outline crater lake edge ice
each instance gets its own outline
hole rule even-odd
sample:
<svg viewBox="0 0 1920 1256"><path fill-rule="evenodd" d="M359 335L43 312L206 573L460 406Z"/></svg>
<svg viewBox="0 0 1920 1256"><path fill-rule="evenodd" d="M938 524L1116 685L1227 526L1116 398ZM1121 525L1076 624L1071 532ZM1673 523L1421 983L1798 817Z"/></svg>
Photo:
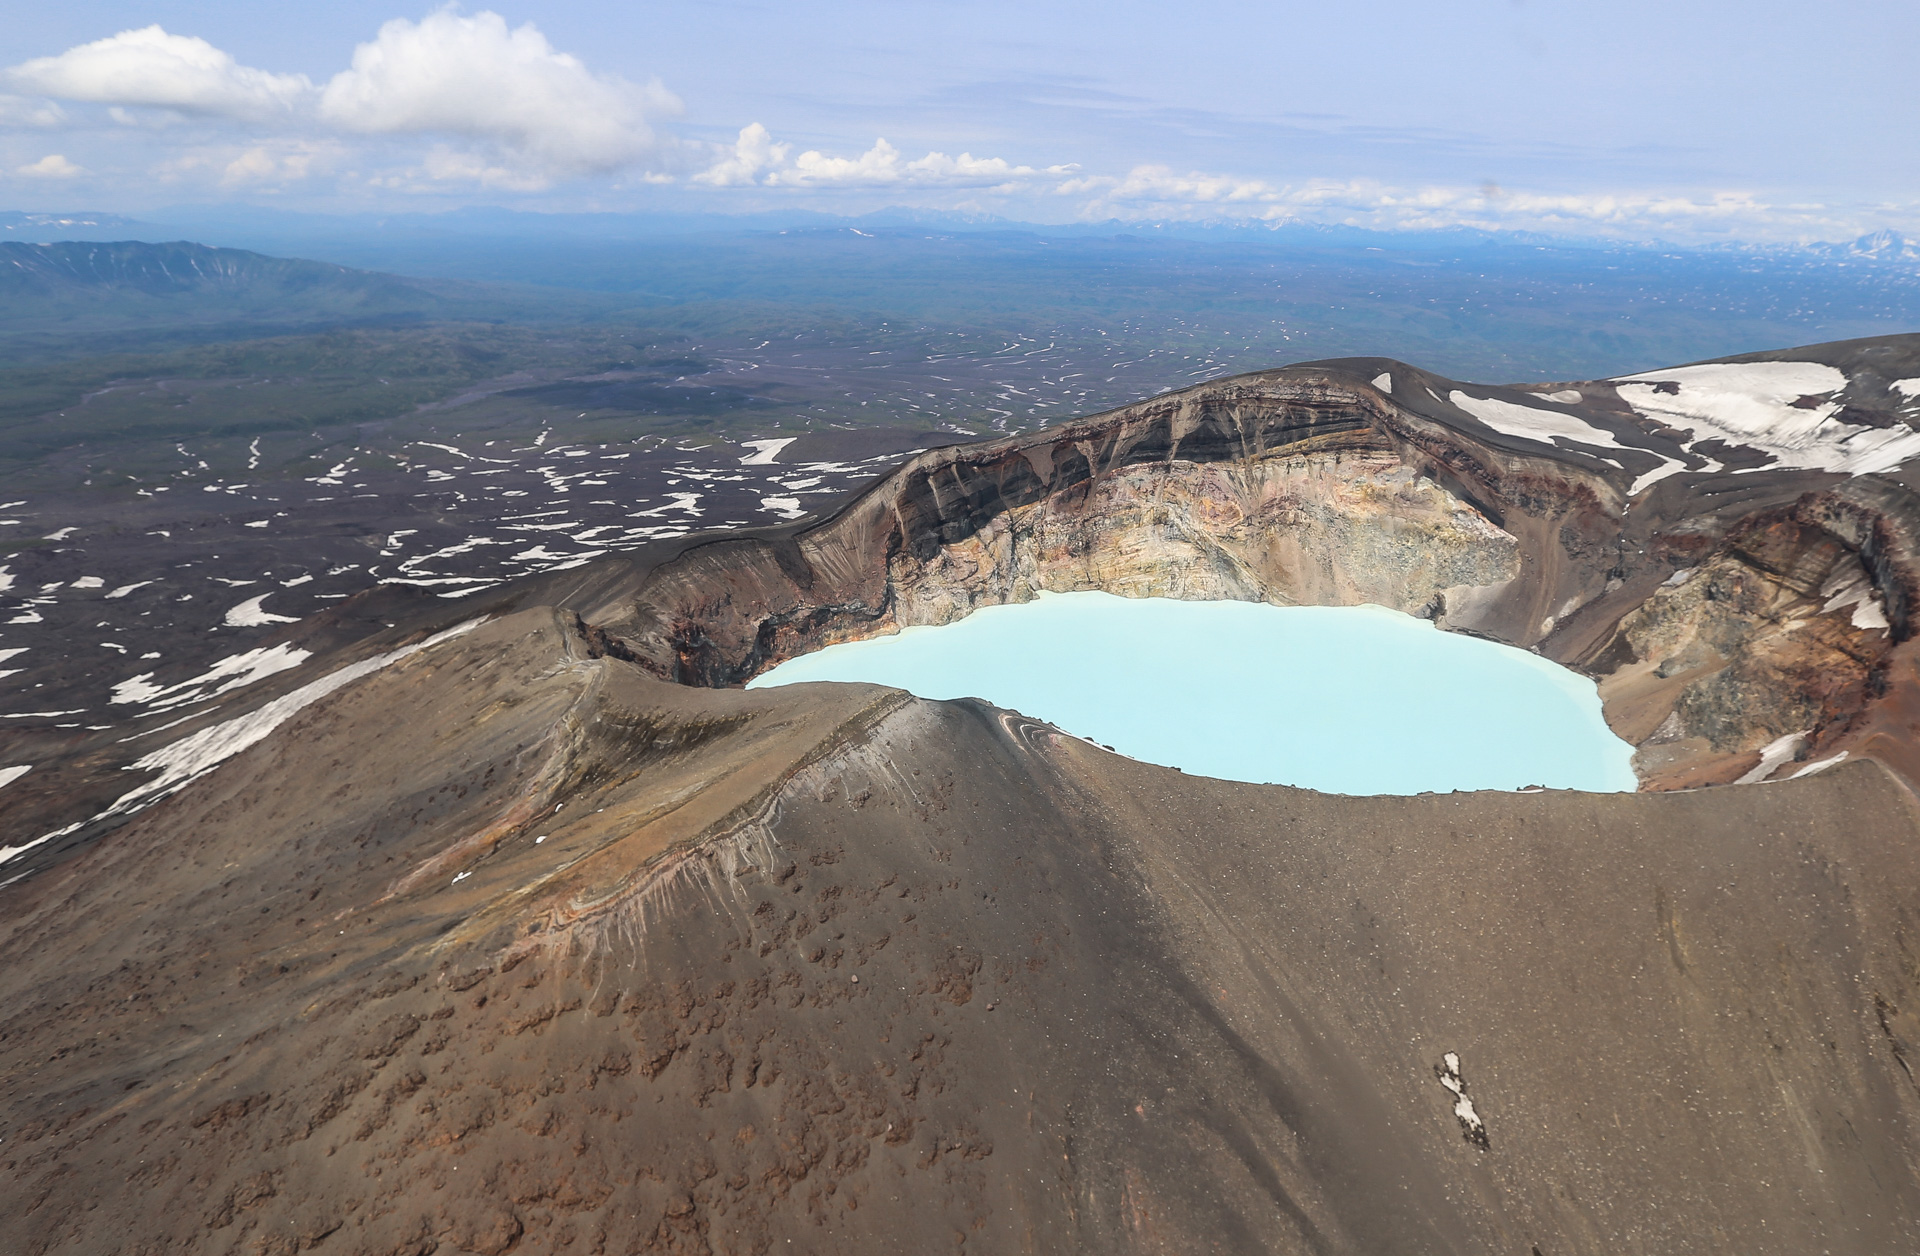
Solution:
<svg viewBox="0 0 1920 1256"><path fill-rule="evenodd" d="M1041 595L1033 602L984 608L955 623L829 647L782 663L749 683L748 689L818 681L883 683L933 700L974 696L1103 744L1131 757L1221 779L1284 784L1343 794L1405 794L1476 789L1514 790L1531 785L1610 792L1634 790L1630 747L1607 728L1594 682L1527 651L1436 629L1429 622L1380 607L1284 607L1236 601L1199 602L1082 592Z"/></svg>

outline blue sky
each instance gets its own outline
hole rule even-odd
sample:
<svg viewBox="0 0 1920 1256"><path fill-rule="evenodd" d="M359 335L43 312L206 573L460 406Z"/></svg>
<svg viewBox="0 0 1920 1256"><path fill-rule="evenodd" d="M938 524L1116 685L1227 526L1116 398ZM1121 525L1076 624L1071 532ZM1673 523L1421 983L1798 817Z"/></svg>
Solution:
<svg viewBox="0 0 1920 1256"><path fill-rule="evenodd" d="M838 3L511 3L492 8L415 8L356 0L306 7L203 2L81 3L10 14L0 38L0 208L139 210L179 202L242 201L335 212L500 204L527 208L744 212L793 206L852 213L894 204L987 212L1033 221L1190 218L1326 221L1381 227L1484 225L1670 239L1836 239L1883 226L1919 233L1920 4L1887 2L1465 0L1230 3L854 0Z"/></svg>

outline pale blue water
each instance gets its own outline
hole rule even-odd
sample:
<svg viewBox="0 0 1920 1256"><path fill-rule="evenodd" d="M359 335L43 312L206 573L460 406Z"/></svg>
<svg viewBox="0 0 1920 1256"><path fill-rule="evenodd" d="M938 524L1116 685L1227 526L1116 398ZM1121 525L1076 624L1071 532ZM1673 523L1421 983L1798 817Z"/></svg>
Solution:
<svg viewBox="0 0 1920 1256"><path fill-rule="evenodd" d="M898 687L927 698L977 697L1107 745L1135 758L1217 778L1295 785L1338 794L1393 794L1543 786L1598 791L1632 791L1631 748L1606 728L1594 682L1526 651L1438 630L1423 620L1378 607L1326 608L1128 598L1088 592L1043 596L1030 603L985 608L956 623L822 649L780 665L749 683L749 688L817 681L862 681Z"/></svg>

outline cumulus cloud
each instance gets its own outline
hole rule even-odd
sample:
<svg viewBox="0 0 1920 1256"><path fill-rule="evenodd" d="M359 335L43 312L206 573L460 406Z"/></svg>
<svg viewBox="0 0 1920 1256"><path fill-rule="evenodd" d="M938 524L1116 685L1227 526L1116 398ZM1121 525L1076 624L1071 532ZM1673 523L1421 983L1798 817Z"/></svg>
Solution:
<svg viewBox="0 0 1920 1256"><path fill-rule="evenodd" d="M321 93L317 115L326 123L355 132L452 134L493 142L555 173L605 172L634 163L656 144L649 118L678 111L679 101L658 84L639 86L616 77L594 75L575 57L557 51L531 22L512 30L499 15L485 11L469 17L443 10L416 23L400 18L384 24L375 39L355 49L350 68L333 77Z"/></svg>
<svg viewBox="0 0 1920 1256"><path fill-rule="evenodd" d="M231 55L198 38L171 34L156 24L75 47L59 55L31 60L5 71L5 82L16 91L71 101L169 109L191 114L255 120L288 115L310 104L315 86L302 74L275 74L238 64Z"/></svg>
<svg viewBox="0 0 1920 1256"><path fill-rule="evenodd" d="M318 134L439 137L468 143L476 153L437 147L413 173L423 177L510 187L541 187L554 178L608 172L639 163L660 147L651 120L679 111L680 102L656 82L643 85L590 71L579 59L557 50L532 23L513 28L492 11L466 15L443 9L416 22L398 18L383 25L373 39L356 47L349 66L319 86L301 74L280 74L246 66L203 39L171 33L156 25L129 31L0 71L0 86L43 99L37 106L19 96L0 97L0 125L59 121L59 101L106 105L113 120L127 124L179 115L236 122L285 137ZM285 162L262 149L235 159L225 182L286 177Z"/></svg>
<svg viewBox="0 0 1920 1256"><path fill-rule="evenodd" d="M22 176L33 178L60 179L70 178L84 173L82 168L68 160L65 156L58 154L50 154L37 161L17 168L16 173Z"/></svg>
<svg viewBox="0 0 1920 1256"><path fill-rule="evenodd" d="M705 170L693 176L693 181L713 186L737 186L757 184L765 172L776 169L784 164L791 147L787 144L775 144L765 126L756 122L742 129L732 151Z"/></svg>
<svg viewBox="0 0 1920 1256"><path fill-rule="evenodd" d="M756 122L742 130L733 148L693 180L714 186L823 187L854 188L915 187L991 188L1004 191L1029 184L1036 178L1069 174L1075 167L1057 166L1043 168L1013 164L1001 158L977 158L966 151L955 157L935 150L910 161L883 137L869 149L854 157L832 157L818 150L808 150L789 160L791 145L774 143L766 127Z"/></svg>

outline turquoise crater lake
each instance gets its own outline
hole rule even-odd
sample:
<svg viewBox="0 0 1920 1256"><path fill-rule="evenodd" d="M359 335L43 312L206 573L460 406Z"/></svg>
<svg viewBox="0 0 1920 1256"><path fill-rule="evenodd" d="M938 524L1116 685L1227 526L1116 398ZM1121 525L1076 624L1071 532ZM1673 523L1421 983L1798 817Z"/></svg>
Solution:
<svg viewBox="0 0 1920 1256"><path fill-rule="evenodd" d="M749 689L819 681L876 683L937 700L973 696L1111 747L1134 758L1221 779L1284 784L1343 794L1400 794L1540 786L1610 792L1636 789L1629 746L1608 730L1594 682L1526 651L1436 629L1428 622L1379 607L1282 607L1246 602L1193 602L1084 592L1042 595L1033 602L984 608L955 623L835 646L787 661L750 682Z"/></svg>

